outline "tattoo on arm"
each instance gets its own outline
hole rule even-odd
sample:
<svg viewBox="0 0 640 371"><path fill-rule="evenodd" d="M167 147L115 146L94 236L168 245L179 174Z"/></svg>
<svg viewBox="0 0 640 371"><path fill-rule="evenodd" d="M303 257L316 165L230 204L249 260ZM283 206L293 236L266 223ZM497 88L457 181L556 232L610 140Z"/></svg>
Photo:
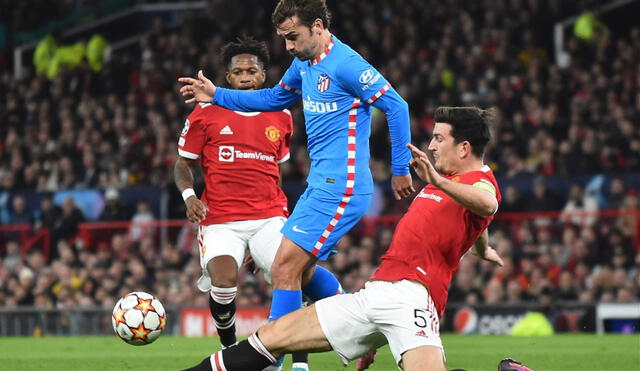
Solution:
<svg viewBox="0 0 640 371"><path fill-rule="evenodd" d="M191 169L195 162L195 160L191 160L179 157L175 164L174 169L174 180L177 187L180 192L182 192L186 189L193 188L194 184L194 179L193 174Z"/></svg>

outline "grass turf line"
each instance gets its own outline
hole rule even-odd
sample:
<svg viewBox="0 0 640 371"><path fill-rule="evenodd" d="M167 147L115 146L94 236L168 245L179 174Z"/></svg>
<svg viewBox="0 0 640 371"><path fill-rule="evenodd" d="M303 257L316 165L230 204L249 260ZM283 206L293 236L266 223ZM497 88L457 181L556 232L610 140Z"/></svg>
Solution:
<svg viewBox="0 0 640 371"><path fill-rule="evenodd" d="M177 370L194 365L207 355L219 349L217 339L164 336L153 344L142 347L129 346L115 337L86 337L0 338L0 369L15 371L30 370ZM448 368L464 368L470 371L495 370L500 359L511 356L537 371L569 371L640 370L640 336L604 335L559 335L547 337L466 336L448 334L443 336ZM334 352L310 355L310 366L313 371L334 371L355 370L355 361L344 369ZM379 352L371 371L390 371L396 369L388 347L384 347ZM287 357L284 370L290 369L290 357Z"/></svg>

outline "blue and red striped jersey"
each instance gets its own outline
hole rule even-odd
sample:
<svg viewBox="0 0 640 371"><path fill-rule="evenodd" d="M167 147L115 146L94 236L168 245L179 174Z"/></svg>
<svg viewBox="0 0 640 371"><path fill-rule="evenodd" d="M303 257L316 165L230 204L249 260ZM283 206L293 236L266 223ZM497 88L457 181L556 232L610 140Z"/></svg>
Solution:
<svg viewBox="0 0 640 371"><path fill-rule="evenodd" d="M277 111L287 107L298 99L302 98L311 167L307 182L311 186L342 194L367 194L373 192L373 181L369 167L370 151L369 146L372 106L376 107L387 114L392 143L392 170L395 175L405 175L409 173L408 165L411 155L405 144L410 143L410 128L407 104L376 69L351 48L332 35L331 42L325 51L313 61L302 61L295 58L279 83L272 88L255 91L241 91L218 88L212 103L235 110L256 111Z"/></svg>

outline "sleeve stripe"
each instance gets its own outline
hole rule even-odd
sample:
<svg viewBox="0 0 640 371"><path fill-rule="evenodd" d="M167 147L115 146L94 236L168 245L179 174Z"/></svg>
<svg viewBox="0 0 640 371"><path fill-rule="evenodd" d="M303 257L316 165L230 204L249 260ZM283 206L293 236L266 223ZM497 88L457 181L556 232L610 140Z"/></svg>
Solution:
<svg viewBox="0 0 640 371"><path fill-rule="evenodd" d="M370 98L367 100L366 101L367 104L371 104L376 101L379 97L386 93L391 87L391 85L392 84L388 83L386 85L377 92Z"/></svg>
<svg viewBox="0 0 640 371"><path fill-rule="evenodd" d="M290 157L290 153L288 153L279 160L278 161L279 164L286 162Z"/></svg>
<svg viewBox="0 0 640 371"><path fill-rule="evenodd" d="M494 186L489 182L483 182L482 179L481 180L473 184L473 187L483 190L489 193L493 196L495 197L496 195L496 190Z"/></svg>
<svg viewBox="0 0 640 371"><path fill-rule="evenodd" d="M297 93L295 94L301 95L301 91L298 89L293 88L287 85L282 81L281 81L277 84L279 85L286 90L290 92Z"/></svg>
<svg viewBox="0 0 640 371"><path fill-rule="evenodd" d="M178 149L178 152L180 156L190 159L198 159L199 157L199 155L187 151L181 150L183 149Z"/></svg>

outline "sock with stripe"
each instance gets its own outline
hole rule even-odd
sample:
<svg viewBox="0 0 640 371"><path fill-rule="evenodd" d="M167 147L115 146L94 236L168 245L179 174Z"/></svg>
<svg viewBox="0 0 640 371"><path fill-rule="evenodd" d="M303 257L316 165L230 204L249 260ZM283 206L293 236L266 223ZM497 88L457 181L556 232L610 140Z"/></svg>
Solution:
<svg viewBox="0 0 640 371"><path fill-rule="evenodd" d="M205 359L200 365L196 366L201 368L188 369L188 371L237 371L260 370L273 364L276 360L274 356L269 352L261 341L256 332L247 339L235 345L231 346L216 353Z"/></svg>
<svg viewBox="0 0 640 371"><path fill-rule="evenodd" d="M320 265L316 265L314 274L306 285L302 289L305 296L315 302L315 301L338 294L343 294L344 292L339 282L333 273Z"/></svg>
<svg viewBox="0 0 640 371"><path fill-rule="evenodd" d="M228 347L236 343L235 315L236 309L235 302L235 298L237 291L237 287L228 288L212 287L209 299L209 307L223 347Z"/></svg>

